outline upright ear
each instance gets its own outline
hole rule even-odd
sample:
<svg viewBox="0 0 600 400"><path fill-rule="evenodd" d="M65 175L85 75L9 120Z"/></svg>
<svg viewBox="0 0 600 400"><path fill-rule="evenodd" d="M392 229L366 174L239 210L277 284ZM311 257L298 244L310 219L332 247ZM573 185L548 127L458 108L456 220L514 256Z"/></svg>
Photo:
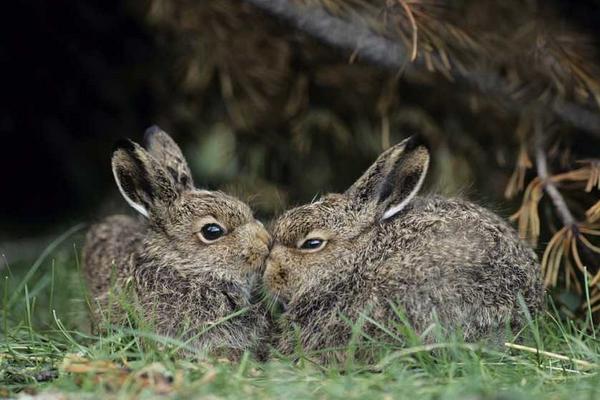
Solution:
<svg viewBox="0 0 600 400"><path fill-rule="evenodd" d="M419 191L427 173L429 162L429 151L422 143L418 136L413 135L383 152L375 162L345 193L357 208L367 212L376 219L384 220L392 217L404 208Z"/></svg>
<svg viewBox="0 0 600 400"><path fill-rule="evenodd" d="M137 211L148 218L151 211L161 205L166 206L175 199L178 195L175 185L164 168L147 152L140 145L128 140L124 140L117 143L112 158L112 169L118 187L125 200Z"/></svg>
<svg viewBox="0 0 600 400"><path fill-rule="evenodd" d="M144 145L149 153L165 168L172 178L178 191L192 190L194 186L190 169L186 161L180 148L168 134L157 126L155 125L145 130L144 141Z"/></svg>

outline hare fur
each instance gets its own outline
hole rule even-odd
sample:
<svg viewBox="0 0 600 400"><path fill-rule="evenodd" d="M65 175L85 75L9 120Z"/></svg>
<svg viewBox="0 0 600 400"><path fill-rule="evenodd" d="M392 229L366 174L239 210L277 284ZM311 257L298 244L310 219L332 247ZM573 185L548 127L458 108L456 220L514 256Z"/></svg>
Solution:
<svg viewBox="0 0 600 400"><path fill-rule="evenodd" d="M254 219L251 209L243 202L222 192L199 190L194 187L190 171L179 148L167 133L154 126L146 132L146 149L130 141L121 142L113 153L112 166L117 184L128 203L141 214L140 218L119 215L109 217L91 227L87 235L83 251L83 271L91 293L96 323L109 316L112 323L123 323L127 314L121 298L126 297L143 319L153 324L158 334L181 339L188 344L188 351L236 357L246 350L254 350L267 334L270 326L268 314L261 304L254 304L253 297L269 248L270 237L260 222Z"/></svg>
<svg viewBox="0 0 600 400"><path fill-rule="evenodd" d="M381 324L398 319L398 308L402 310L417 334L423 334L433 324L461 331L466 342L500 336L508 327L514 331L525 323L519 296L533 314L543 306L543 291L537 257L506 222L490 211L461 199L448 199L436 196L415 197L423 181L429 164L429 151L413 136L384 152L356 183L343 194L326 195L318 201L289 210L274 222L272 229L274 245L268 258L264 277L266 288L286 306L280 324L281 332L277 346L282 353L292 353L299 343L307 352L348 346L352 331L348 319L355 322L363 312ZM364 328L371 337L393 340L381 330L367 323ZM344 359L344 351L333 351L320 354L321 361Z"/></svg>

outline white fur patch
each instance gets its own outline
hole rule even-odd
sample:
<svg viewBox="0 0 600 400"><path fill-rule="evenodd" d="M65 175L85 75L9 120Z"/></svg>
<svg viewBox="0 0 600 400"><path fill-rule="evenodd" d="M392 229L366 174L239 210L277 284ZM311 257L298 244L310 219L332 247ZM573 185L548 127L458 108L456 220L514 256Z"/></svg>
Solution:
<svg viewBox="0 0 600 400"><path fill-rule="evenodd" d="M149 213L147 209L143 206L140 204L135 202L127 195L123 189L119 179L116 172L114 168L113 169L113 174L119 190L122 195L129 205L134 209L145 217L147 218L149 217Z"/></svg>
<svg viewBox="0 0 600 400"><path fill-rule="evenodd" d="M429 158L427 158L423 171L415 187L409 195L402 201L398 204L387 209L383 215L382 219L384 220L389 218L393 216L403 209L414 197L419 191L425 179L428 170L429 162Z"/></svg>

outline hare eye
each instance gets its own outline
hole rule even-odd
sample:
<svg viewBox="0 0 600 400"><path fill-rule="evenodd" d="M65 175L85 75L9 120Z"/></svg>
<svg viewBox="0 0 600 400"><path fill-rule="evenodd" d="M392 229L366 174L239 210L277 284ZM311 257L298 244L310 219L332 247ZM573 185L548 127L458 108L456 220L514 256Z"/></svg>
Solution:
<svg viewBox="0 0 600 400"><path fill-rule="evenodd" d="M203 226L198 234L198 235L203 242L209 244L217 240L226 234L225 228L216 223L208 223Z"/></svg>
<svg viewBox="0 0 600 400"><path fill-rule="evenodd" d="M325 245L327 241L322 239L316 238L310 238L306 240L300 245L300 249L314 252L319 250L322 249Z"/></svg>

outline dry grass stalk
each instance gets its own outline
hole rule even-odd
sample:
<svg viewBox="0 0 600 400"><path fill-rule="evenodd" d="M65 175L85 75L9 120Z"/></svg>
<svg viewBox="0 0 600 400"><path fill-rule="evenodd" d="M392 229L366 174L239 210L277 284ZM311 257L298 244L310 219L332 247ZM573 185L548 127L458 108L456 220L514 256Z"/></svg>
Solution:
<svg viewBox="0 0 600 400"><path fill-rule="evenodd" d="M600 235L600 231L597 225L590 225L584 222L568 227L564 227L555 233L547 245L543 255L541 264L545 287L553 287L557 286L558 280L558 275L561 265L564 265L565 273L565 280L568 288L571 277L575 278L576 281L577 274L574 268L576 267L580 274L586 275L589 287L594 287L600 283L600 270L599 266L593 266L596 271L594 276L589 272L590 266L583 261L581 255L581 246L584 246L590 253L600 254L600 248L592 243L584 234ZM576 291L581 294L583 290L577 289Z"/></svg>
<svg viewBox="0 0 600 400"><path fill-rule="evenodd" d="M518 220L518 232L522 239L529 239L530 243L535 246L538 240L540 232L540 222L538 210L539 203L543 196L543 186L541 181L537 176L527 187L524 194L522 204L519 210L509 218L512 221Z"/></svg>
<svg viewBox="0 0 600 400"><path fill-rule="evenodd" d="M526 346L507 342L508 343L504 343L505 346L512 349L524 351L536 354L563 361L567 361L571 362L578 367L585 369L594 369L600 367L599 365L594 363L583 360L577 359L560 354L555 353L546 351L540 350L536 348Z"/></svg>
<svg viewBox="0 0 600 400"><path fill-rule="evenodd" d="M417 57L418 51L418 27L415 20L413 13L410 7L405 0L396 0L402 7L405 11L410 22L412 30L412 48L410 60L415 61ZM388 6L395 2L393 1L387 0Z"/></svg>
<svg viewBox="0 0 600 400"><path fill-rule="evenodd" d="M525 191L520 209L509 218L513 221L518 221L519 233L523 239L528 239L534 245L536 245L539 237L540 229L540 223L538 205L543 196L543 185L540 178L536 177L530 182ZM588 182L595 172L593 168L585 167L548 177L549 181L554 184L568 181L571 182ZM600 216L600 202L598 202L586 212L587 220L591 222L597 221ZM523 166L526 166L524 159ZM507 193L509 189L507 186Z"/></svg>
<svg viewBox="0 0 600 400"><path fill-rule="evenodd" d="M510 178L505 191L504 196L509 199L512 198L517 194L523 190L524 186L526 173L528 169L532 168L533 164L528 154L526 146L523 143L520 148L515 167L514 171Z"/></svg>
<svg viewBox="0 0 600 400"><path fill-rule="evenodd" d="M586 218L588 222L593 223L598 222L600 219L600 200L597 202L591 207L586 211ZM587 233L594 235L600 235L600 231L597 231L591 230Z"/></svg>
<svg viewBox="0 0 600 400"><path fill-rule="evenodd" d="M600 160L583 160L579 163L587 163L590 170L589 178L586 184L585 191L590 192L595 188L600 190Z"/></svg>
<svg viewBox="0 0 600 400"><path fill-rule="evenodd" d="M600 248L590 241L585 235L600 236L600 231L595 223L600 217L600 201L593 205L586 213L586 221L576 222L558 189L557 184L565 182L585 183L585 189L588 193L597 185L600 178L600 169L594 160L584 160L587 166L548 177L546 156L543 152L541 130L541 125L536 125L536 133L538 137L536 152L538 175L528 186L524 194L521 208L510 218L518 221L519 234L524 238L529 238L530 242L535 245L539 238L540 232L539 203L545 192L547 192L558 212L564 225L552 237L545 248L541 263L544 287L556 287L558 283L560 270L564 271L564 284L567 290L574 289L580 296L583 292L578 276L584 275L592 289L600 279L600 271L593 275L588 270L599 271L599 267L595 265L587 265L581 254L582 247L587 254L600 254ZM525 153L524 157L521 153L516 169L506 191L509 195L518 190L520 177L524 172L528 160ZM600 297L595 295L584 305L598 309L595 303L600 301Z"/></svg>

